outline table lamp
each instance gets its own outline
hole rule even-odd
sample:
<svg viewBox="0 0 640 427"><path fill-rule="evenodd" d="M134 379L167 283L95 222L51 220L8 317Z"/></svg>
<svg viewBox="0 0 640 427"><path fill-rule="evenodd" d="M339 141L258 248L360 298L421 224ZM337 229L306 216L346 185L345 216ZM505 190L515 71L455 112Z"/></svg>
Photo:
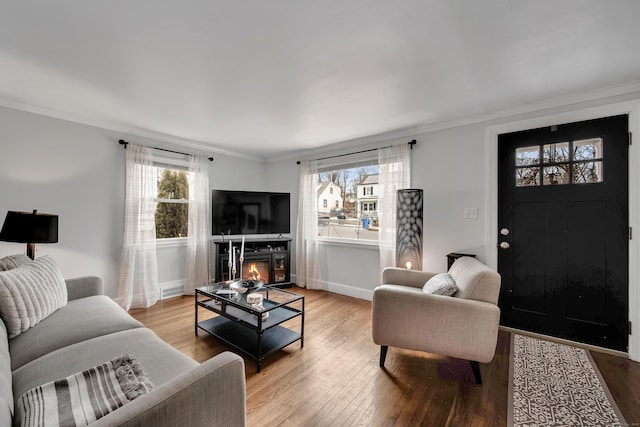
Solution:
<svg viewBox="0 0 640 427"><path fill-rule="evenodd" d="M35 243L58 243L58 215L37 213L34 209L32 213L24 212L8 211L4 223L0 232L0 241L23 243L27 243L27 254L31 259L35 259Z"/></svg>

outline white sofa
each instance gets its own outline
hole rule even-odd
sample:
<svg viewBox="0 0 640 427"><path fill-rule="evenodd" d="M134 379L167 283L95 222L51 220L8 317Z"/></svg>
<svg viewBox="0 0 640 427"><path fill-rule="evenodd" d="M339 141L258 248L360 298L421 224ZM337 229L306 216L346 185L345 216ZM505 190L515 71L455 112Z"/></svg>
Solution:
<svg viewBox="0 0 640 427"><path fill-rule="evenodd" d="M33 388L96 366L123 354L131 354L144 368L155 388L94 422L91 426L246 426L246 395L244 360L231 352L222 353L200 364L176 350L128 314L111 299L103 295L103 283L97 276L66 280L68 299L66 304L27 330L10 339L4 321L0 322L0 426L20 425L19 411L15 408L22 394Z"/></svg>

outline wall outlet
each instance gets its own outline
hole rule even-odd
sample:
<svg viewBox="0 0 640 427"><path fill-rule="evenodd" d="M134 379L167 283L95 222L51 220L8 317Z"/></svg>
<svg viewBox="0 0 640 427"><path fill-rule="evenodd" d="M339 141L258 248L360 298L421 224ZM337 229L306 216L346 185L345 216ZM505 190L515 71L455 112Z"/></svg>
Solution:
<svg viewBox="0 0 640 427"><path fill-rule="evenodd" d="M465 208L464 214L464 218L467 219L478 219L479 211L478 213L479 209L477 208Z"/></svg>

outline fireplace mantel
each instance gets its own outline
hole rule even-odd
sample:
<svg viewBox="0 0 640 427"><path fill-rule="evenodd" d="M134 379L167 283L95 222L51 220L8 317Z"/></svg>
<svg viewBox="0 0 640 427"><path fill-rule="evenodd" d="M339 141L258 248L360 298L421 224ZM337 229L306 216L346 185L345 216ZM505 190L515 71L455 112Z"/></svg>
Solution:
<svg viewBox="0 0 640 427"><path fill-rule="evenodd" d="M252 263L260 262L260 267L266 269L266 273L264 279L266 284L273 285L280 287L290 287L290 252L291 238L281 238L277 239L245 239L244 265L245 268ZM229 239L213 241L213 276L216 282L225 281L229 279L228 263L229 257L228 251ZM236 255L236 266L239 271L239 250L243 239L234 237L231 241L233 246L237 248ZM238 270L235 278L239 278L240 273Z"/></svg>

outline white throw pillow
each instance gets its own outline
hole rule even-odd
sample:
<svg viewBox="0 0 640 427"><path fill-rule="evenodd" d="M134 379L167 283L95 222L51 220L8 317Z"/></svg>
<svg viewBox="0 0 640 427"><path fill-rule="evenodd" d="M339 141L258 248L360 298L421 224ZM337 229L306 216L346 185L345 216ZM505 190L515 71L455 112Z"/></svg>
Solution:
<svg viewBox="0 0 640 427"><path fill-rule="evenodd" d="M454 280L450 274L446 273L441 273L434 276L426 282L423 288L423 292L433 294L448 296L452 296L456 293L458 289L456 285Z"/></svg>
<svg viewBox="0 0 640 427"><path fill-rule="evenodd" d="M19 267L19 266L32 261L27 255L23 254L14 255L6 256L0 259L0 271L5 271L13 269Z"/></svg>
<svg viewBox="0 0 640 427"><path fill-rule="evenodd" d="M49 256L44 256L8 271L0 272L0 316L6 325L9 338L13 338L41 321L60 308L66 305L68 296L65 280L54 261Z"/></svg>

